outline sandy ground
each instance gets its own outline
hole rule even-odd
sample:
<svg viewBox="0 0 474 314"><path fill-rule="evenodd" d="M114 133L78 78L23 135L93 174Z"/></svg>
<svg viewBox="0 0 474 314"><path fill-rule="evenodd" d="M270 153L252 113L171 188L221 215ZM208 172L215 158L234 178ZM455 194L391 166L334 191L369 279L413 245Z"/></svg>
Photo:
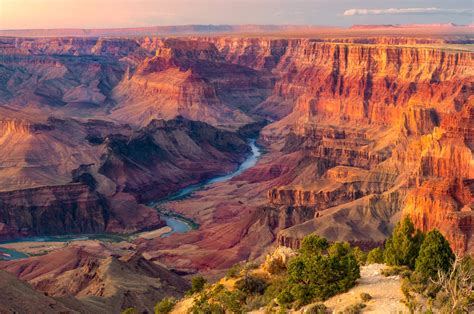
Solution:
<svg viewBox="0 0 474 314"><path fill-rule="evenodd" d="M364 302L367 306L362 311L362 313L410 313L401 301L403 297L401 290L401 282L399 276L394 276L386 277L381 274L381 270L386 266L383 264L372 264L361 268L361 277L358 281L358 285L346 293L335 296L325 302L326 306L336 313L355 303L361 303L360 294L367 293L372 296L372 300Z"/></svg>
<svg viewBox="0 0 474 314"><path fill-rule="evenodd" d="M164 234L173 231L171 230L173 229L168 226L167 226L159 229L147 232L143 232L137 235L137 238L153 239L159 237Z"/></svg>

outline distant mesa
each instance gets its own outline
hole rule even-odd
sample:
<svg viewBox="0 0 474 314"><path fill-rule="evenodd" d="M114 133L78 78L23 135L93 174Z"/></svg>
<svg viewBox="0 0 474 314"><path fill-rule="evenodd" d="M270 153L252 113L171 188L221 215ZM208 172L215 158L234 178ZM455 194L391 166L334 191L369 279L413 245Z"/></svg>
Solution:
<svg viewBox="0 0 474 314"><path fill-rule="evenodd" d="M348 30L359 30L363 29L370 30L395 29L418 28L446 28L467 29L472 28L472 24L468 25L459 25L452 23L447 23L443 24L394 24L354 25L348 28L340 27L317 25L257 25L253 24L239 25L181 25L159 26L140 27L130 28L95 28L91 29L75 28L41 29L18 29L0 30L0 36L29 37L58 37L62 36L85 37L154 36L196 35L225 34L259 34L276 33L323 34L330 30L333 32L344 32Z"/></svg>

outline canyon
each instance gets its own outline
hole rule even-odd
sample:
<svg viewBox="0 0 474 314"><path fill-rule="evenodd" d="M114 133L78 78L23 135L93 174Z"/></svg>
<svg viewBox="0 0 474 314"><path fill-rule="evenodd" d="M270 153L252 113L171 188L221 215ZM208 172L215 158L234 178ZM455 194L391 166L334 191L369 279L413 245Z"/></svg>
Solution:
<svg viewBox="0 0 474 314"><path fill-rule="evenodd" d="M151 205L187 187L233 171L252 153L247 140L253 137L264 153L253 167L227 180L210 184L183 199L169 200L159 206L194 222L197 227L185 233L176 233L166 237L132 237L118 244L95 241L72 243L44 255L0 263L0 267L47 294L48 303L67 296L75 298L56 306L99 306L90 300L99 300L101 312L135 305L143 310L152 310L152 300L182 295L189 286L179 275L200 273L213 278L238 262L261 259L275 243L297 249L304 236L315 233L333 241L347 241L364 249L381 246L402 216L409 216L420 230L439 229L457 253L474 255L474 68L471 33L428 30L394 36L389 31L363 30L363 36L357 36L358 27L351 30L323 32L293 36L288 33L252 36L240 34L220 35L196 34L183 37L127 36L105 37L58 37L52 38L0 37L0 240L43 235L113 233L129 235L165 227L165 221ZM71 255L78 259L55 270L49 266L70 259ZM121 281L133 277L137 282L129 292ZM70 278L81 278L73 286Z"/></svg>

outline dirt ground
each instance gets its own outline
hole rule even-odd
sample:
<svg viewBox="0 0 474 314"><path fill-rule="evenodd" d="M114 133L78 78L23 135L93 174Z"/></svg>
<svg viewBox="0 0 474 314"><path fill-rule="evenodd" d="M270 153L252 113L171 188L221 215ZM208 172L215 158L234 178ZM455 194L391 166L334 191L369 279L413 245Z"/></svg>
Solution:
<svg viewBox="0 0 474 314"><path fill-rule="evenodd" d="M409 313L408 309L401 301L403 297L401 290L401 282L399 276L394 276L386 277L381 274L381 270L386 266L383 264L372 264L361 268L361 276L356 286L346 293L334 296L325 302L326 306L336 313L355 303L363 303L367 306L360 312L365 313ZM362 302L360 298L360 293L367 293L371 295L372 299L366 302Z"/></svg>

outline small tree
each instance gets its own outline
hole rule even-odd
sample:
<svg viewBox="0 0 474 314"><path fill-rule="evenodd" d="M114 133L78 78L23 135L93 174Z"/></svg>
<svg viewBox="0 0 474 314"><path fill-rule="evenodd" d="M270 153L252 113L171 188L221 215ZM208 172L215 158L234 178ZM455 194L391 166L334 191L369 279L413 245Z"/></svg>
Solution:
<svg viewBox="0 0 474 314"><path fill-rule="evenodd" d="M407 216L402 221L398 223L392 234L387 241L384 253L384 259L387 264L391 266L401 266L405 265L414 270L416 259L418 255L421 244L423 240L423 235L420 231L416 229L411 221Z"/></svg>
<svg viewBox="0 0 474 314"><path fill-rule="evenodd" d="M319 235L309 235L305 237L304 237L302 242L300 251L304 254L311 255L320 254L324 252L329 246L329 244L327 240L318 236Z"/></svg>
<svg viewBox="0 0 474 314"><path fill-rule="evenodd" d="M193 294L199 292L201 292L204 288L204 287L207 282L207 280L201 276L195 276L197 277L193 277L191 283L191 288L190 293Z"/></svg>
<svg viewBox="0 0 474 314"><path fill-rule="evenodd" d="M421 246L419 254L416 260L416 265L415 270L420 273L428 277L435 278L439 271L448 272L455 257L448 242L438 230L434 229L427 234Z"/></svg>
<svg viewBox="0 0 474 314"><path fill-rule="evenodd" d="M367 261L367 254L358 247L354 247L352 251L356 259L360 266L361 265L365 265Z"/></svg>
<svg viewBox="0 0 474 314"><path fill-rule="evenodd" d="M378 247L376 248L375 248L370 251L369 252L367 256L367 264L383 263L384 262L383 251Z"/></svg>
<svg viewBox="0 0 474 314"><path fill-rule="evenodd" d="M296 306L300 306L308 304L314 301L324 300L338 293L346 291L354 285L356 280L360 277L360 270L356 259L348 243L342 243L336 242L327 248L326 254L321 254L319 249L313 250L302 250L302 254L291 261L288 266L288 285L279 296L278 300L281 305L294 300Z"/></svg>

